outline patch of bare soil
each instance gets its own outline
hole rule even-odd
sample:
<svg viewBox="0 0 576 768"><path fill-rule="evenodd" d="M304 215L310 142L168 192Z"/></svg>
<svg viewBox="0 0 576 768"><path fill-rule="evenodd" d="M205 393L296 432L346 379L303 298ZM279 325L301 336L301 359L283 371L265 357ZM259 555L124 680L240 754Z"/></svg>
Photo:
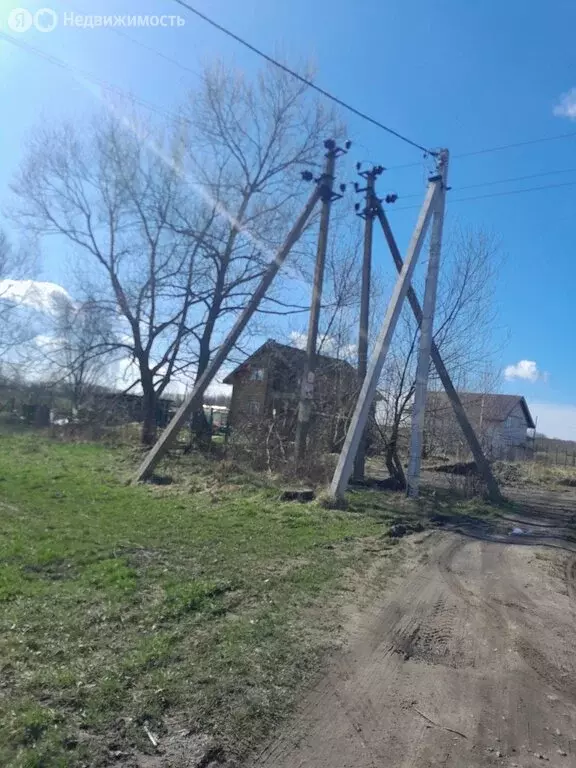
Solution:
<svg viewBox="0 0 576 768"><path fill-rule="evenodd" d="M531 768L545 764L557 767L576 766L576 547L565 536L575 508L551 509L547 518L545 499L537 499L543 503L540 509L528 505L516 512L523 534L511 532L517 523L502 519L479 531L476 523L463 521L458 530L439 531L424 539L406 574L383 597L363 608L350 624L347 646L336 655L326 676L303 700L290 723L248 764L253 768L408 768L501 766L505 768Z"/></svg>

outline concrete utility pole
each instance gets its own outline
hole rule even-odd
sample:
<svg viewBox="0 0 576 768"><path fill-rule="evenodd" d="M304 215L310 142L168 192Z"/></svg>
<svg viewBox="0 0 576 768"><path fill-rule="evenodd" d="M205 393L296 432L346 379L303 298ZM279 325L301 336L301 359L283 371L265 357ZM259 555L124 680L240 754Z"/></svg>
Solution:
<svg viewBox="0 0 576 768"><path fill-rule="evenodd" d="M445 366L434 340L431 347L432 361L453 408L455 416L469 445L478 469L485 481L489 497L494 503L502 500L498 484L491 470L490 465L483 453L481 445L463 407L456 389ZM382 205L378 202L377 207L379 220L398 272L403 269L403 261L401 255ZM422 310L414 289L410 286L407 297L417 322L420 326L422 320Z"/></svg>
<svg viewBox="0 0 576 768"><path fill-rule="evenodd" d="M435 178L430 180L425 199L409 246L406 260L396 283L368 369L331 484L331 493L338 498L343 498L353 468L353 464L363 431L364 431L376 392L378 381L407 292L409 288L416 263L423 244L427 229L440 189L440 180Z"/></svg>
<svg viewBox="0 0 576 768"><path fill-rule="evenodd" d="M269 263L260 283L233 327L193 389L192 393L188 396L156 443L147 455L134 476L133 482L142 481L151 475L158 463L168 451L171 444L191 413L202 406L203 394L215 376L262 300L293 246L301 235L313 211L321 196L321 188L318 183L308 201L281 248L277 252L274 259Z"/></svg>
<svg viewBox="0 0 576 768"><path fill-rule="evenodd" d="M375 180L384 170L382 166L376 166L366 171L360 171L360 164L357 165L359 173L366 181L366 188L360 189L356 186L356 192L365 192L365 208L359 215L365 219L362 272L360 314L358 346L358 383L361 387L366 376L368 356L369 320L373 231L373 226L376 213ZM353 476L356 481L364 479L365 465L366 429L362 435L355 460Z"/></svg>
<svg viewBox="0 0 576 768"><path fill-rule="evenodd" d="M334 195L333 190L336 158L345 151L336 146L335 140L328 139L325 143L327 151L324 171L318 182L322 204L317 250L306 350L306 362L302 378L295 439L295 449L294 456L296 464L304 459L313 405L317 351L317 343L326 255L328 243L328 237L331 203L340 195Z"/></svg>
<svg viewBox="0 0 576 768"><path fill-rule="evenodd" d="M423 441L425 411L429 374L437 291L441 252L448 170L449 155L447 150L441 150L438 156L437 167L440 189L436 202L431 230L428 267L426 279L420 331L420 340L416 374L414 399L411 422L411 435L409 461L407 477L407 496L418 497Z"/></svg>

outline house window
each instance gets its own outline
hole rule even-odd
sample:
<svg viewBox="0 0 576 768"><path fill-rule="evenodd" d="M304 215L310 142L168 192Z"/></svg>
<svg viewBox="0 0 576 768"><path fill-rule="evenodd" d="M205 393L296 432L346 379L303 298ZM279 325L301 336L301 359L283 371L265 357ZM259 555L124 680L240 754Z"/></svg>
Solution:
<svg viewBox="0 0 576 768"><path fill-rule="evenodd" d="M258 415L260 412L260 402L255 400L252 400L248 401L248 413L252 415Z"/></svg>
<svg viewBox="0 0 576 768"><path fill-rule="evenodd" d="M251 368L249 378L250 381L263 381L265 377L265 373L263 368Z"/></svg>
<svg viewBox="0 0 576 768"><path fill-rule="evenodd" d="M512 428L513 424L513 418L510 416L508 416L505 421L505 428L509 429Z"/></svg>

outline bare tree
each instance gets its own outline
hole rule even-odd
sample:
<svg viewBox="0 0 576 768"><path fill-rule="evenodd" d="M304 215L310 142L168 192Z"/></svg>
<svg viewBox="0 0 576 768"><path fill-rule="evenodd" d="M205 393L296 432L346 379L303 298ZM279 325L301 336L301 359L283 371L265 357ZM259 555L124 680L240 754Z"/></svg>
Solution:
<svg viewBox="0 0 576 768"><path fill-rule="evenodd" d="M307 87L273 66L264 69L253 83L242 75L216 66L205 71L200 92L194 93L185 114L190 126L185 155L190 174L198 178L204 191L206 214L213 216L212 225L202 238L201 247L206 273L207 287L201 298L202 320L192 331L191 341L196 359L196 380L201 376L221 338L236 313L244 307L272 254L285 238L292 219L309 191L302 182L301 171L320 162L323 140L338 130L333 115L309 96ZM298 308L284 298L278 287L268 298L263 309L269 323L275 314L282 315ZM198 234L190 218L190 209L183 208L179 213L178 229L197 244Z"/></svg>
<svg viewBox="0 0 576 768"><path fill-rule="evenodd" d="M0 229L0 353L5 371L8 375L13 375L16 368L20 368L28 358L30 350L28 344L36 332L33 314L35 313L31 310L33 285L30 279L34 264L33 251L30 245L25 243L15 249L4 231Z"/></svg>
<svg viewBox="0 0 576 768"><path fill-rule="evenodd" d="M11 297L9 278L11 277L12 259L12 249L6 233L0 230L0 343L0 348L3 354L13 341L14 327L12 322L15 305Z"/></svg>
<svg viewBox="0 0 576 768"><path fill-rule="evenodd" d="M265 70L254 84L221 68L207 70L201 85L182 112L182 118L160 130L133 119L100 118L81 134L70 126L38 132L30 142L28 156L13 187L20 204L14 214L21 224L44 235L56 235L73 245L76 260L83 259L82 284L88 284L92 299L124 325L123 338L115 343L137 366L144 399L143 443L154 441L156 401L175 377L186 372L198 377L205 369L216 346L253 289L273 249L283 238L302 191L298 172L318 158L321 141L333 125L333 118L305 93L305 88L278 70ZM282 307L282 298L270 299Z"/></svg>
<svg viewBox="0 0 576 768"><path fill-rule="evenodd" d="M434 340L456 386L461 389L483 386L495 352L495 332L496 315L493 297L494 280L497 267L497 243L493 236L480 230L455 231L447 243L440 280L435 323ZM399 454L405 446L400 444L405 430L409 423L415 383L415 373L418 349L418 328L410 308L405 306L379 385L381 399L377 405L377 422L382 442L385 463L391 477L401 486L405 486L405 478ZM433 389L441 387L435 369L431 366L429 387Z"/></svg>
<svg viewBox="0 0 576 768"><path fill-rule="evenodd" d="M199 244L175 235L170 223L175 207L180 204L184 191L174 151L170 154L160 133L141 123L122 126L113 117L102 117L80 136L71 126L37 132L30 144L27 159L13 187L21 203L15 215L21 223L45 235L56 235L74 246L74 257L82 266L81 284L90 290L90 303L122 327L124 334L117 336L114 347L137 365L143 396L143 442L151 443L155 435L156 402L181 367L180 354L184 337L189 327L192 306L197 299L195 284L199 277L195 262ZM209 220L195 221L198 229L209 226Z"/></svg>
<svg viewBox="0 0 576 768"><path fill-rule="evenodd" d="M51 327L51 335L43 338L41 347L50 369L57 383L61 384L70 401L74 414L84 404L96 385L106 384L110 376L110 368L115 356L116 343L109 313L102 308L98 302L88 300L82 303L76 303L64 295L57 295L52 298Z"/></svg>

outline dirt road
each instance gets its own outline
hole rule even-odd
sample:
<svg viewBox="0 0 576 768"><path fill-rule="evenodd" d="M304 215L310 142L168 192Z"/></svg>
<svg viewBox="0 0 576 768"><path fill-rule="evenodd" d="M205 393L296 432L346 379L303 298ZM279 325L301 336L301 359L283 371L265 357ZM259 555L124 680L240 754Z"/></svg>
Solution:
<svg viewBox="0 0 576 768"><path fill-rule="evenodd" d="M327 675L307 697L294 718L252 763L253 768L404 768L496 766L526 768L534 766L576 766L576 554L558 536L558 518L555 530L544 522L520 516L523 534L509 535L514 522L504 521L489 541L473 538L477 532L437 531L413 547L420 552L410 572L399 579L384 599L356 617L346 650L335 659Z"/></svg>

